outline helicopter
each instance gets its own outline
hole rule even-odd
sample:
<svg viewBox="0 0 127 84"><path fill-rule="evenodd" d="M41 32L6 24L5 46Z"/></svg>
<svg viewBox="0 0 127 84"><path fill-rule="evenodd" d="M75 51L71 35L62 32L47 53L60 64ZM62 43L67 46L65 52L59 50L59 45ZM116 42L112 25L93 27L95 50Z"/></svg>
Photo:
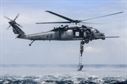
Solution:
<svg viewBox="0 0 127 84"><path fill-rule="evenodd" d="M105 36L105 34L101 32L97 29L89 26L84 25L80 25L80 26L76 24L82 23L86 23L87 20L91 20L101 18L115 15L123 13L124 12L118 12L105 15L96 17L90 18L83 20L75 20L64 16L54 12L50 11L47 10L46 12L64 19L68 21L49 22L38 22L35 24L68 24L72 23L75 25L71 26L67 25L63 25L56 27L55 27L52 29L46 32L43 32L31 34L26 34L21 28L22 26L16 22L16 20L19 16L19 14L17 14L17 16L13 19L11 19L5 16L5 18L9 20L9 27L12 27L13 33L18 35L17 36L16 38L22 39L31 40L31 43L28 45L31 46L34 41L39 40L46 40L53 41L51 40L64 41L73 41L77 40L81 41L80 44L80 60L79 64L80 66L78 70L79 71L81 71L83 67L82 63L81 62L82 56L84 49L84 44L88 44L90 41L95 40L101 39L104 40L107 38L119 38L119 36Z"/></svg>

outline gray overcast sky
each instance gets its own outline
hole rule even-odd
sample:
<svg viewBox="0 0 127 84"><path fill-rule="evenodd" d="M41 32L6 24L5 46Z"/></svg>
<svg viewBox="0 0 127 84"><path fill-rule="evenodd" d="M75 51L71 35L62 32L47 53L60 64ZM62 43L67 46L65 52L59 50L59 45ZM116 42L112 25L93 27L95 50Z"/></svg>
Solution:
<svg viewBox="0 0 127 84"><path fill-rule="evenodd" d="M78 19L86 19L86 18L98 16L116 12L123 11L125 13L118 15L89 21L89 22L102 23L102 24L93 25L89 25L98 29L102 32L103 32L107 35L118 35L121 37L117 39L106 39L105 41L99 40L93 41L88 44L85 46L86 50L83 56L84 56L84 63L89 64L127 64L127 0L0 0L0 53L0 64L74 64L78 63L79 49L79 41L65 41L67 42L61 41L50 41L52 42L46 41L39 41L35 42L30 48L28 45L31 41L25 40L15 39L15 36L12 31L11 28L9 30L5 29L9 26L8 22L9 21L2 17L7 16L13 19L16 15L18 13L20 13L20 17L16 21L23 26L22 30L26 33L34 33L42 31L47 31L58 25L36 25L35 22L44 21L63 21L63 19L57 17L44 12L45 10L49 10L62 14L71 18Z"/></svg>

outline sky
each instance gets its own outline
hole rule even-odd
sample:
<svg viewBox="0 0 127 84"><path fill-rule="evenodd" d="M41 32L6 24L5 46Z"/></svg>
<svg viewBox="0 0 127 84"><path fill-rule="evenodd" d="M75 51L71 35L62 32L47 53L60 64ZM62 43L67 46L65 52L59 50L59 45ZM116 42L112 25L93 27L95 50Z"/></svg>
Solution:
<svg viewBox="0 0 127 84"><path fill-rule="evenodd" d="M78 63L79 51L79 47L80 41L50 41L52 42L46 41L35 41L31 47L28 46L31 41L27 40L18 39L17 40L16 35L13 34L12 29L12 28L7 29L8 25L9 27L8 21L2 16L6 16L13 19L17 14L20 14L19 18L16 21L23 26L22 30L27 34L34 33L51 30L54 27L59 26L58 24L44 25L39 25L35 24L36 22L45 21L64 21L64 20L58 17L52 15L45 12L47 10L53 11L74 19L86 19L90 17L94 17L121 11L125 13L123 13L118 15L88 21L88 22L99 23L97 24L86 24L95 28L96 28L107 35L107 36L114 35L120 36L121 37L116 39L96 40L89 43L89 44L85 45L85 50L83 56L83 63L86 64L127 64L127 4L127 0L0 0L0 64L76 64Z"/></svg>

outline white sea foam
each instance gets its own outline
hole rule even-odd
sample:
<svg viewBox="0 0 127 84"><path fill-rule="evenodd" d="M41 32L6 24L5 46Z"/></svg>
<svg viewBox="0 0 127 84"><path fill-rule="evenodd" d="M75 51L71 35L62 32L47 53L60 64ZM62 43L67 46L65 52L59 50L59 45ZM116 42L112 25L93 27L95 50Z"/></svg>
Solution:
<svg viewBox="0 0 127 84"><path fill-rule="evenodd" d="M18 66L12 67L6 66L8 67L3 66L5 67L0 67L0 84L8 84L12 83L13 84L116 84L118 83L127 84L127 68L125 67L106 67L96 67L98 66L88 67L89 66L84 67L83 71L79 71L75 70L78 68L74 67L60 66L56 66L50 67L52 66L47 67L43 66L34 66L30 67L26 66Z"/></svg>

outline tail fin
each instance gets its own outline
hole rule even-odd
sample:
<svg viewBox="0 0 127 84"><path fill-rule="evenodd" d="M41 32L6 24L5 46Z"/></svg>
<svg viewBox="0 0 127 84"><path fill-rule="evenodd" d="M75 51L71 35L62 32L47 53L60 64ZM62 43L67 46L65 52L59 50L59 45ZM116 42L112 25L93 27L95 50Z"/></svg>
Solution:
<svg viewBox="0 0 127 84"><path fill-rule="evenodd" d="M18 34L18 36L16 37L21 38L26 34L20 29L21 25L15 22L17 21L14 21L18 18L19 14L17 14L17 15L14 19L14 20L11 19L7 17L4 17L9 20L11 21L7 22L10 24L9 28L11 26L13 29L14 34Z"/></svg>
<svg viewBox="0 0 127 84"><path fill-rule="evenodd" d="M8 23L12 26L14 34L24 35L26 33L23 32L15 21L11 21Z"/></svg>

